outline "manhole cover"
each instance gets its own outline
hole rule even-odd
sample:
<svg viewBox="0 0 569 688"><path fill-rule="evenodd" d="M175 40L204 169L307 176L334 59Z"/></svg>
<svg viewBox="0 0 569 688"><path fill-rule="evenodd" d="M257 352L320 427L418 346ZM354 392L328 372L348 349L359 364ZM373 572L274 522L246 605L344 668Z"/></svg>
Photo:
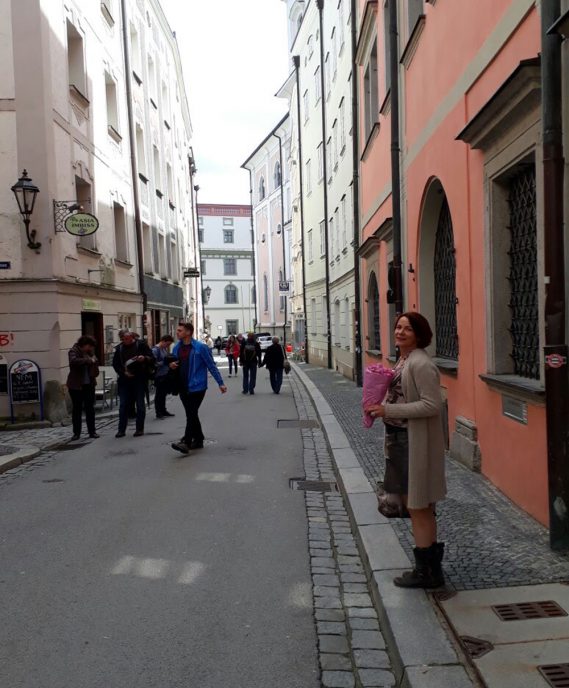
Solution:
<svg viewBox="0 0 569 688"><path fill-rule="evenodd" d="M281 419L277 421L277 428L319 428L319 423L315 420L285 419Z"/></svg>
<svg viewBox="0 0 569 688"><path fill-rule="evenodd" d="M505 604L492 606L493 610L502 621L530 620L544 618L553 618L567 616L567 612L563 609L554 601L539 601L537 602L529 602Z"/></svg>
<svg viewBox="0 0 569 688"><path fill-rule="evenodd" d="M477 638L469 636L461 636L460 639L463 646L467 654L474 659L478 659L494 649L493 643Z"/></svg>
<svg viewBox="0 0 569 688"><path fill-rule="evenodd" d="M55 478L53 479L48 479L41 481L44 483L62 483L66 481L63 479L59 479Z"/></svg>
<svg viewBox="0 0 569 688"><path fill-rule="evenodd" d="M537 667L539 672L548 683L548 684L554 688L569 688L569 663L563 663L565 664L543 665Z"/></svg>
<svg viewBox="0 0 569 688"><path fill-rule="evenodd" d="M303 479L292 479L288 482L292 490L307 491L332 492L338 492L338 488L336 482L322 481L311 481Z"/></svg>

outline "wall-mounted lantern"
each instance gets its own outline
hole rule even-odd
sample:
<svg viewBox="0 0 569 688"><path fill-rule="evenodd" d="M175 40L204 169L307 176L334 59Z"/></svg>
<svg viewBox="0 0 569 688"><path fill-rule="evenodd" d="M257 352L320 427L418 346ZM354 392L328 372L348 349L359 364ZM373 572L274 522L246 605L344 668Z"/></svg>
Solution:
<svg viewBox="0 0 569 688"><path fill-rule="evenodd" d="M18 180L11 188L17 201L20 213L26 228L26 235L28 242L28 247L34 250L38 250L41 246L41 242L35 242L36 230L30 230L29 227L37 196L39 189L28 176L28 172L24 169L22 175Z"/></svg>

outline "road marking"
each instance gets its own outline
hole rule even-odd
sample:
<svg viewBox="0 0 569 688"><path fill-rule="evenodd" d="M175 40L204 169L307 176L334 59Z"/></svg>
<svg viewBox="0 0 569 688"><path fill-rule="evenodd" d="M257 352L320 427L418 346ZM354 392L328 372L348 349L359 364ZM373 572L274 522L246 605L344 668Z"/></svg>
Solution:
<svg viewBox="0 0 569 688"><path fill-rule="evenodd" d="M184 566L182 573L178 579L178 583L185 585L190 585L194 583L202 574L205 570L206 566L200 562L187 562Z"/></svg>
<svg viewBox="0 0 569 688"><path fill-rule="evenodd" d="M123 556L111 572L114 575L128 575L133 567L135 562L135 557L131 556Z"/></svg>
<svg viewBox="0 0 569 688"><path fill-rule="evenodd" d="M145 578L156 579L164 578L167 574L170 563L168 560L160 559L144 558L146 559L139 559L136 564L135 575Z"/></svg>
<svg viewBox="0 0 569 688"><path fill-rule="evenodd" d="M235 481L236 483L245 484L254 482L255 478L253 475L243 474L241 474L236 477Z"/></svg>
<svg viewBox="0 0 569 688"><path fill-rule="evenodd" d="M221 482L228 482L231 477L231 473L199 473L194 480L198 481Z"/></svg>

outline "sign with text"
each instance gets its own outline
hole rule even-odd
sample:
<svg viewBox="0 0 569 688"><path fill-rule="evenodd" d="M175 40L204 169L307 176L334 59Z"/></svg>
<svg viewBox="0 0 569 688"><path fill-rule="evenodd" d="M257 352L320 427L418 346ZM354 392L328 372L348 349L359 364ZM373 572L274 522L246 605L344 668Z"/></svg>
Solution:
<svg viewBox="0 0 569 688"><path fill-rule="evenodd" d="M9 373L10 398L12 404L41 403L41 377L39 367L32 361L24 359L15 362L10 366Z"/></svg>
<svg viewBox="0 0 569 688"><path fill-rule="evenodd" d="M11 269L11 262L9 261L0 261L0 269L5 269L3 270Z"/></svg>
<svg viewBox="0 0 569 688"><path fill-rule="evenodd" d="M89 213L76 213L67 217L64 222L65 230L70 234L76 236L88 236L96 232L99 227L99 221L95 216Z"/></svg>
<svg viewBox="0 0 569 688"><path fill-rule="evenodd" d="M287 281L279 281L279 294L281 295L285 295L289 294L289 282Z"/></svg>

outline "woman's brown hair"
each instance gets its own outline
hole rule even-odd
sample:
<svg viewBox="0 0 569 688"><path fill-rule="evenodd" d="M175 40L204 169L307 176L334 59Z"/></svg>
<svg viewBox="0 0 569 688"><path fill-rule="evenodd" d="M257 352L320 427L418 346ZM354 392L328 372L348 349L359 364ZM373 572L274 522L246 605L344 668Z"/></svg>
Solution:
<svg viewBox="0 0 569 688"><path fill-rule="evenodd" d="M409 312L405 312L399 315L395 323L395 328L402 317L407 318L416 337L418 348L427 348L431 343L433 335L432 330L427 319L418 312L411 311Z"/></svg>

